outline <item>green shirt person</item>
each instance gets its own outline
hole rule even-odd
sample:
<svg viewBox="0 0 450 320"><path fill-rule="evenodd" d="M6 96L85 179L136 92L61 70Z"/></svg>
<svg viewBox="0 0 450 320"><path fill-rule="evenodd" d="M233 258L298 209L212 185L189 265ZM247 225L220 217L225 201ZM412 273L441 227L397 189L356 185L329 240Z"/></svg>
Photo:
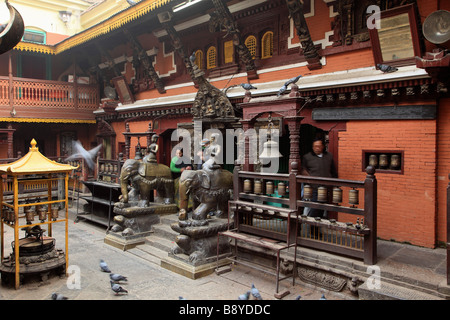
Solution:
<svg viewBox="0 0 450 320"><path fill-rule="evenodd" d="M178 178L185 169L189 169L188 170L192 169L191 165L188 163L184 163L185 156L184 158L182 149L176 149L176 154L172 159L170 164L170 168L172 172L174 179Z"/></svg>

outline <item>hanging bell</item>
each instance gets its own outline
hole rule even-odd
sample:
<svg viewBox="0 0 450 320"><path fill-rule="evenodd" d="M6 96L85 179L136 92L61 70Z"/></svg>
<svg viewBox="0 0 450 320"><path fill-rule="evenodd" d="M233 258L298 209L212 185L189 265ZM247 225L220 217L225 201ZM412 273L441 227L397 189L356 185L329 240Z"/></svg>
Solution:
<svg viewBox="0 0 450 320"><path fill-rule="evenodd" d="M327 201L327 188L322 186L319 186L318 188L318 192L317 201L322 203L326 203Z"/></svg>
<svg viewBox="0 0 450 320"><path fill-rule="evenodd" d="M342 202L342 189L338 187L335 187L334 189L333 187L332 200L334 204L338 204Z"/></svg>
<svg viewBox="0 0 450 320"><path fill-rule="evenodd" d="M355 189L351 189L350 191L349 189L349 203L352 205L358 205L359 203L359 191Z"/></svg>
<svg viewBox="0 0 450 320"><path fill-rule="evenodd" d="M264 159L271 159L278 158L282 157L282 155L279 151L279 146L277 142L269 139L269 140L264 143L263 146L263 150L259 156L259 158Z"/></svg>
<svg viewBox="0 0 450 320"><path fill-rule="evenodd" d="M274 185L272 181L268 181L267 183L266 181L266 194L270 195L274 193Z"/></svg>
<svg viewBox="0 0 450 320"><path fill-rule="evenodd" d="M278 185L278 195L282 196L286 195L286 186L283 182L279 182Z"/></svg>
<svg viewBox="0 0 450 320"><path fill-rule="evenodd" d="M308 185L304 185L303 190L303 199L306 201L311 201L313 196L313 190L312 186L307 184Z"/></svg>
<svg viewBox="0 0 450 320"><path fill-rule="evenodd" d="M262 192L262 184L261 180L255 180L254 183L254 193L257 194L261 194Z"/></svg>
<svg viewBox="0 0 450 320"><path fill-rule="evenodd" d="M252 183L250 179L245 179L244 182L244 192L247 193L251 193L252 191Z"/></svg>

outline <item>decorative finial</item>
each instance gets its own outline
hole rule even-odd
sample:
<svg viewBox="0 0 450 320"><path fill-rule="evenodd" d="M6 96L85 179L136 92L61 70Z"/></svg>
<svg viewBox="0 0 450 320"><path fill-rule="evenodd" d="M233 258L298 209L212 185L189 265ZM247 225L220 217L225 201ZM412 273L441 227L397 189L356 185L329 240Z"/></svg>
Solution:
<svg viewBox="0 0 450 320"><path fill-rule="evenodd" d="M33 138L31 142L30 143L31 147L30 150L33 151L38 150L38 148L36 146L37 143L35 139Z"/></svg>

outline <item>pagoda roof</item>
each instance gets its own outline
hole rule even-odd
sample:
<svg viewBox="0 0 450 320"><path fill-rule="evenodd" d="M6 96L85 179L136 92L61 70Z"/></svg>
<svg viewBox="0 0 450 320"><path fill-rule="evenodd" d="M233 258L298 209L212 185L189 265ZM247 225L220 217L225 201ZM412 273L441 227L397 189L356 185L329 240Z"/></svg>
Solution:
<svg viewBox="0 0 450 320"><path fill-rule="evenodd" d="M0 166L0 173L3 173L17 175L33 174L52 173L67 172L79 168L67 164L63 164L49 159L40 153L36 146L37 142L33 138L28 153L21 158L13 162L1 165Z"/></svg>

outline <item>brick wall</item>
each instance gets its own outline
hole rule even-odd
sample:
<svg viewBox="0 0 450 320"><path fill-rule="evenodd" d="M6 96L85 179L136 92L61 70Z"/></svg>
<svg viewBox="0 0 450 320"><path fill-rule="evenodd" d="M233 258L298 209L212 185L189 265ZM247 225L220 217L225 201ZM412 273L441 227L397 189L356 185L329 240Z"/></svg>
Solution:
<svg viewBox="0 0 450 320"><path fill-rule="evenodd" d="M347 131L339 133L339 177L344 179L359 180L364 180L365 174L362 170L362 150L404 150L404 174L376 173L378 184L378 236L382 239L399 241L427 247L434 247L435 243L436 203L436 185L435 181L436 167L436 120L404 120L400 121L348 121L347 126ZM340 214L339 219L343 221L353 221L348 216Z"/></svg>

